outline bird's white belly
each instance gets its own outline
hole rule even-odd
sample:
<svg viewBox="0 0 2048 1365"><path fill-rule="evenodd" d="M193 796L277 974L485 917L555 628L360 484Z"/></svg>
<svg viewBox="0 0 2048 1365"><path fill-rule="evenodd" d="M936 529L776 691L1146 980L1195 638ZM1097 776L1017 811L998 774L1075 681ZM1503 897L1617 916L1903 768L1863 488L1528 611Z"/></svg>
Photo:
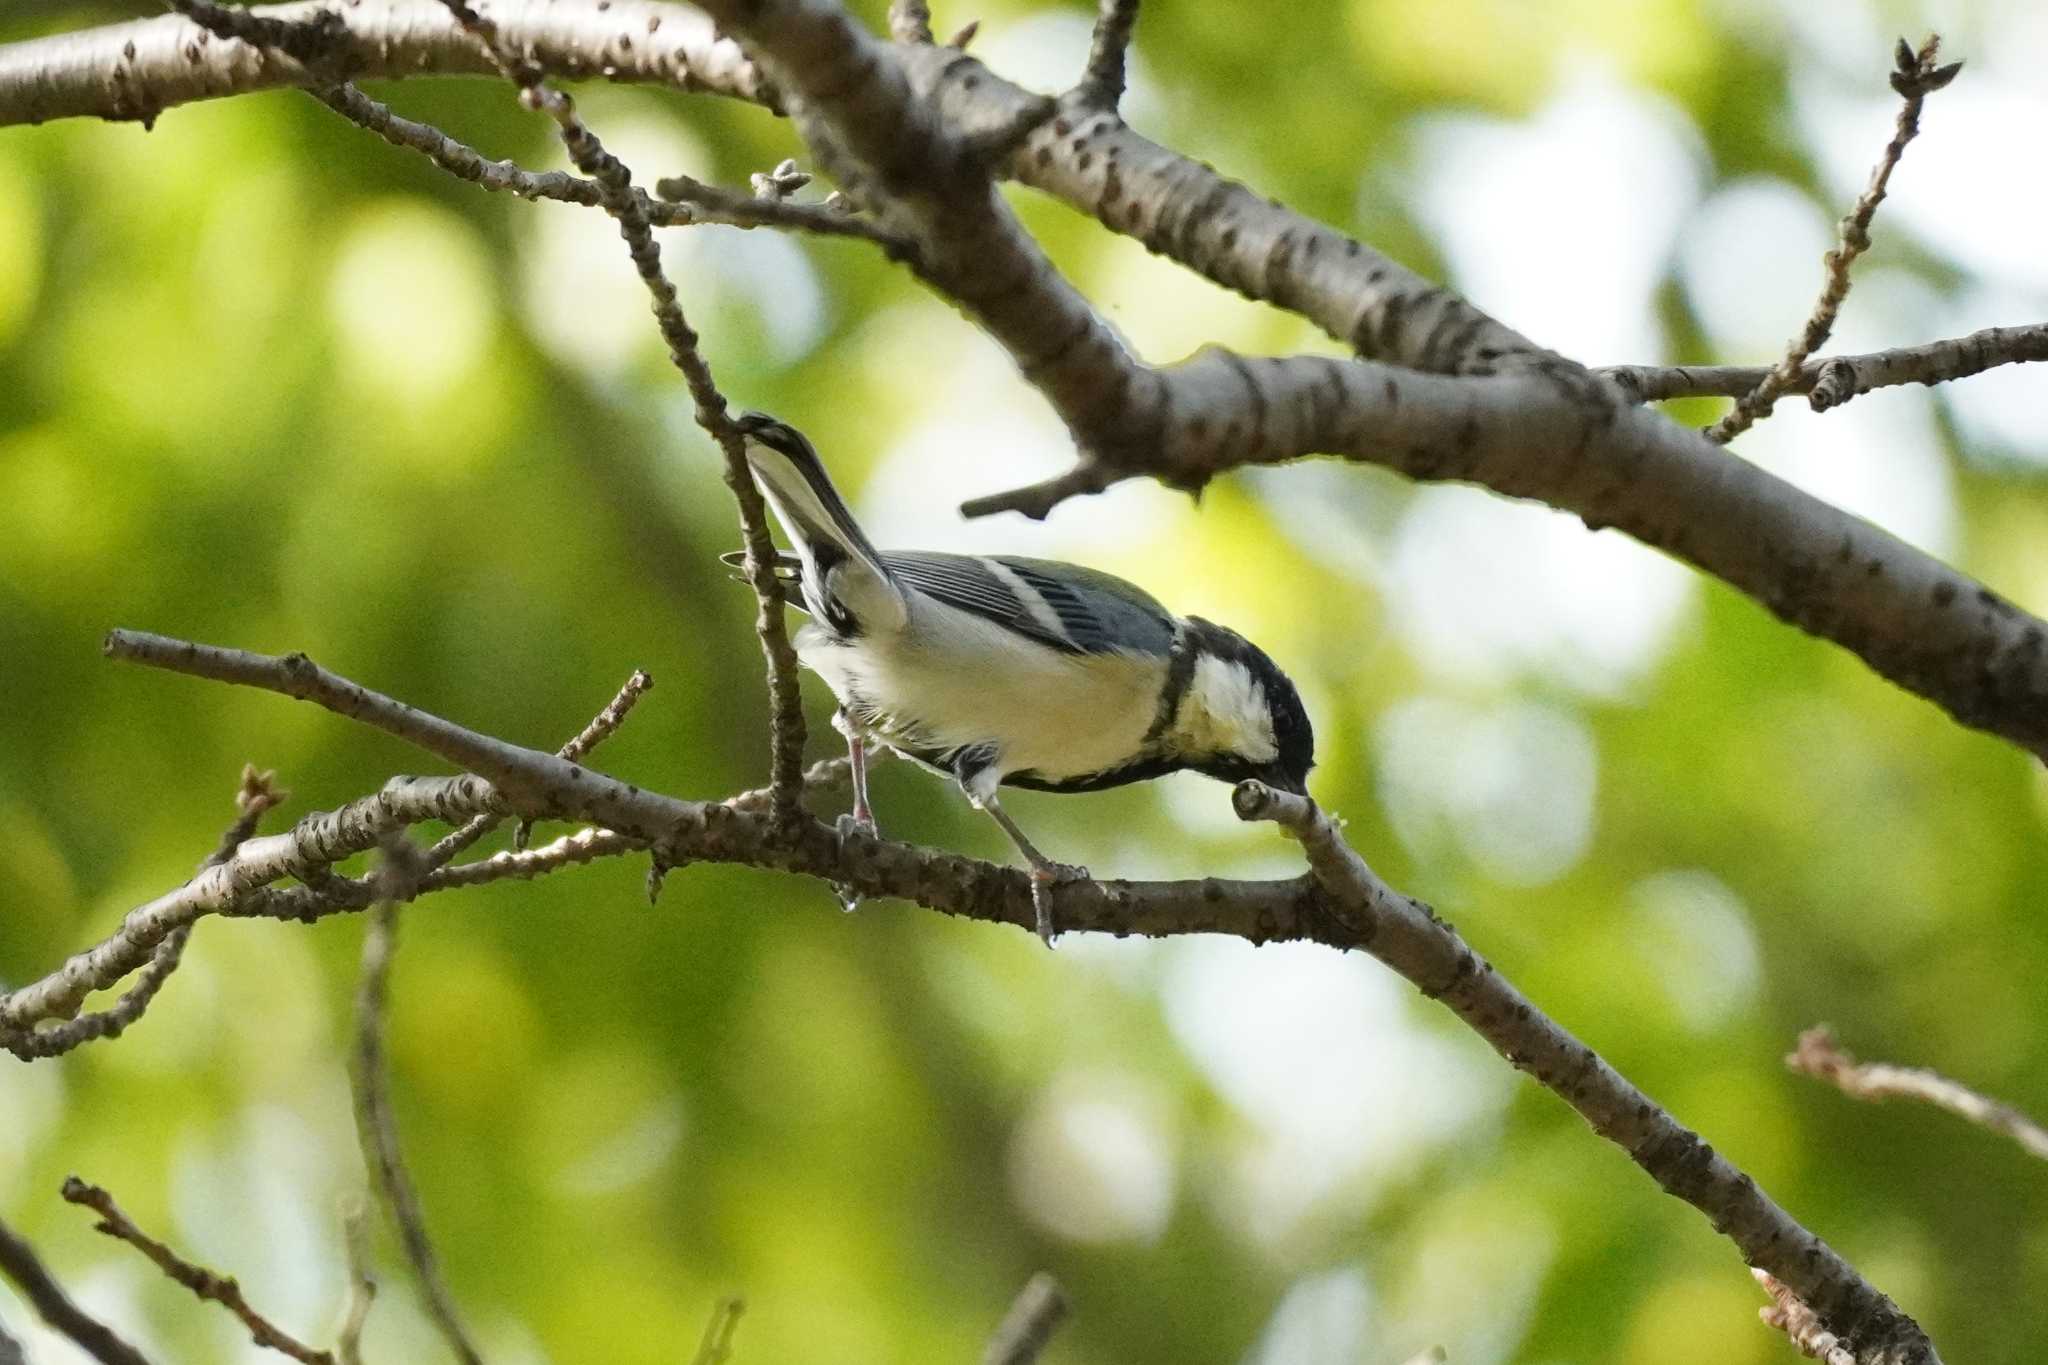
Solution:
<svg viewBox="0 0 2048 1365"><path fill-rule="evenodd" d="M947 614L940 630L929 621L888 637L843 640L813 623L799 630L795 642L800 656L849 708L867 711L873 736L894 746L929 751L987 745L993 755L992 778L1029 769L1052 783L1117 768L1140 756L1165 678L1166 660L1120 653L1066 654L1013 635L979 617L937 604L920 605Z"/></svg>

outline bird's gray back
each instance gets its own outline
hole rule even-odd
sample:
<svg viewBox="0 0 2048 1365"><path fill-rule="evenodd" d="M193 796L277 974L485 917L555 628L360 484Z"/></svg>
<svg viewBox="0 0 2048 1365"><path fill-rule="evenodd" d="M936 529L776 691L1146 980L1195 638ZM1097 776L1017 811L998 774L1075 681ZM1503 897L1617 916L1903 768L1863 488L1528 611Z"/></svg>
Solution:
<svg viewBox="0 0 2048 1365"><path fill-rule="evenodd" d="M1138 587L1112 575L1074 565L1016 556L973 556L932 552L887 552L881 557L890 574L905 586L996 623L1065 653L1102 653L1117 650L1166 655L1174 640L1175 620L1162 605Z"/></svg>

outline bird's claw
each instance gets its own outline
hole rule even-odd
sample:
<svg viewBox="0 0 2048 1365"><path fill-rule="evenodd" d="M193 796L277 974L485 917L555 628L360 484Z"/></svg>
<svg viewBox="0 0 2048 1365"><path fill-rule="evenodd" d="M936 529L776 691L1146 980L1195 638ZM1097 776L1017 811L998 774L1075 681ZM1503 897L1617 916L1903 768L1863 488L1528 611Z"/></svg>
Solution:
<svg viewBox="0 0 2048 1365"><path fill-rule="evenodd" d="M1090 874L1084 866L1048 862L1033 865L1029 870L1030 888L1037 935L1049 950L1052 946L1056 928L1052 912L1052 888L1062 882L1088 879Z"/></svg>
<svg viewBox="0 0 2048 1365"><path fill-rule="evenodd" d="M835 819L835 829L842 838L857 833L873 838L880 838L878 827L871 813L844 812Z"/></svg>
<svg viewBox="0 0 2048 1365"><path fill-rule="evenodd" d="M872 838L879 838L879 833L871 813L844 812L835 819L835 829L842 839L857 834ZM849 885L835 882L833 890L844 912L851 913L859 909L862 899L858 891Z"/></svg>

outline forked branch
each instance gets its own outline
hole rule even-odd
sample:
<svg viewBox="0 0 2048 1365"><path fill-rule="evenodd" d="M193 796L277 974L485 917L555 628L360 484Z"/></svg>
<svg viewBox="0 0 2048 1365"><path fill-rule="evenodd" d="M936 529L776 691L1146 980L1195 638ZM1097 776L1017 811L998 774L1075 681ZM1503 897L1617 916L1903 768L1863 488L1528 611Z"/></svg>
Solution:
<svg viewBox="0 0 2048 1365"><path fill-rule="evenodd" d="M1703 1210L1749 1261L1782 1279L1837 1334L1883 1365L1932 1365L1938 1358L1910 1319L1742 1174L1521 995L1427 908L1380 882L1314 804L1250 782L1233 799L1242 818L1276 821L1303 843L1312 871L1307 881L1159 883L1073 882L1061 886L1060 920L1072 928L1161 935L1221 930L1254 939L1301 938L1369 952L1446 1005L1507 1059L1557 1093L1673 1194ZM1021 874L806 821L791 837L776 834L771 819L722 803L686 802L611 778L565 759L467 731L320 669L302 656L274 658L118 632L109 651L120 657L309 699L473 769L479 775L396 787L393 803L425 817L459 820L482 809L512 809L591 821L623 847L650 847L678 866L691 861L744 862L812 875L872 897L901 896L952 913L1030 925L1035 918ZM164 921L137 911L113 940L79 956L52 977L0 1000L0 1013L21 1026L103 980L101 970L147 959L150 930ZM265 897L294 896L287 913L305 915L358 908L349 878L279 892L237 862L252 855L248 845L223 868L230 894L210 909L238 914ZM308 862L283 850L260 850L270 877ZM425 879L394 889L420 895Z"/></svg>
<svg viewBox="0 0 2048 1365"><path fill-rule="evenodd" d="M1871 176L1869 184L1839 226L1839 243L1826 254L1824 285L1800 334L1789 343L1785 356L1708 431L1708 440L1723 445L1770 413L1776 400L1796 382L1808 357L1821 348L1830 336L1840 307L1850 290L1852 264L1870 245L1869 227L1887 191L1889 180L1908 143L1918 134L1920 112L1927 96L1951 83L1963 64L1936 65L1940 38L1931 35L1917 51L1900 39L1891 84L1902 99L1893 134Z"/></svg>
<svg viewBox="0 0 2048 1365"><path fill-rule="evenodd" d="M2048 1128L2013 1106L1992 1099L1930 1069L1860 1061L1842 1047L1825 1024L1803 1031L1793 1052L1785 1058L1788 1068L1827 1082L1853 1098L1875 1102L1898 1098L1914 1099L1948 1111L1976 1125L2010 1138L2031 1155L2048 1161Z"/></svg>

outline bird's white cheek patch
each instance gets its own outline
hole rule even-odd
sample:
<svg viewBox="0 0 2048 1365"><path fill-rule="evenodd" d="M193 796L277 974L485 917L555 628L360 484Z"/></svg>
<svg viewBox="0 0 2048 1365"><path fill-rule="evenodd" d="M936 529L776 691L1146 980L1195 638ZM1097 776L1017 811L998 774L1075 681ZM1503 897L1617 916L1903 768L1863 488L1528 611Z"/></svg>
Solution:
<svg viewBox="0 0 2048 1365"><path fill-rule="evenodd" d="M1194 675L1181 707L1177 731L1190 751L1240 755L1254 763L1268 763L1277 757L1278 749L1272 732L1270 714L1263 688L1241 664L1206 655L1197 661Z"/></svg>

